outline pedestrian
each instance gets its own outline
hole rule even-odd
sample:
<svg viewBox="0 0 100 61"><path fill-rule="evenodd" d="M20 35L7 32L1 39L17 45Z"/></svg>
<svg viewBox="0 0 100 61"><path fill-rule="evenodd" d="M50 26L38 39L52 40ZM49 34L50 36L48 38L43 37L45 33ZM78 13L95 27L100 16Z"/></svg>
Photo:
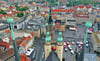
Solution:
<svg viewBox="0 0 100 61"><path fill-rule="evenodd" d="M89 52L91 52L91 49L89 45Z"/></svg>

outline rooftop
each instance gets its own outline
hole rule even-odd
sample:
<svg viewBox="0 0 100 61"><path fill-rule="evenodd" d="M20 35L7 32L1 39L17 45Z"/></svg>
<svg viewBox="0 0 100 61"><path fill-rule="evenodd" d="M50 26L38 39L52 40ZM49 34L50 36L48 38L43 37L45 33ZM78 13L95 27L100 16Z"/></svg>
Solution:
<svg viewBox="0 0 100 61"><path fill-rule="evenodd" d="M4 61L8 58L14 55L14 51L11 47L11 49L9 49L0 55L0 59L3 61Z"/></svg>
<svg viewBox="0 0 100 61"><path fill-rule="evenodd" d="M0 24L0 30L3 30L8 28L8 25L4 24Z"/></svg>
<svg viewBox="0 0 100 61"><path fill-rule="evenodd" d="M15 23L20 23L24 21L25 19L25 17L20 17L22 18L16 17L10 17L14 19Z"/></svg>

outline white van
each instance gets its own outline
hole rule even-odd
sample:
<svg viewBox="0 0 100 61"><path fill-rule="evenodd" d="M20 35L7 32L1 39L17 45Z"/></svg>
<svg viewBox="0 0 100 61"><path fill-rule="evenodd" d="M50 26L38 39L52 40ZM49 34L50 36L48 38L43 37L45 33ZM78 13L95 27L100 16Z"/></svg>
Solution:
<svg viewBox="0 0 100 61"><path fill-rule="evenodd" d="M34 50L34 48L32 49L33 48L29 48L26 53L27 56L30 56Z"/></svg>
<svg viewBox="0 0 100 61"><path fill-rule="evenodd" d="M70 25L69 30L76 31L77 31L77 30L74 25L72 26L71 27Z"/></svg>

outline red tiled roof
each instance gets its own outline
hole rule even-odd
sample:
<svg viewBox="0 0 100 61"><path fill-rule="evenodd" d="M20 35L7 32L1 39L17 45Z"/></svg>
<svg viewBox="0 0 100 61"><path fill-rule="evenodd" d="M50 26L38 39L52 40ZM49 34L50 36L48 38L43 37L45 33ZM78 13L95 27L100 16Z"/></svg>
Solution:
<svg viewBox="0 0 100 61"><path fill-rule="evenodd" d="M58 22L56 23L54 24L61 24Z"/></svg>
<svg viewBox="0 0 100 61"><path fill-rule="evenodd" d="M9 7L9 9L13 9L13 7Z"/></svg>
<svg viewBox="0 0 100 61"><path fill-rule="evenodd" d="M29 13L26 11L24 11L24 13Z"/></svg>
<svg viewBox="0 0 100 61"><path fill-rule="evenodd" d="M12 30L8 29L6 30L4 31L6 32L10 32Z"/></svg>
<svg viewBox="0 0 100 61"><path fill-rule="evenodd" d="M31 38L30 36L26 37L23 37L23 40L20 44L20 46L24 46L23 47L28 43Z"/></svg>
<svg viewBox="0 0 100 61"><path fill-rule="evenodd" d="M91 6L86 6L86 8L91 8Z"/></svg>
<svg viewBox="0 0 100 61"><path fill-rule="evenodd" d="M21 61L30 61L32 60L25 55L27 54L20 55L21 57Z"/></svg>
<svg viewBox="0 0 100 61"><path fill-rule="evenodd" d="M10 40L12 40L12 37L9 37Z"/></svg>
<svg viewBox="0 0 100 61"><path fill-rule="evenodd" d="M84 6L79 6L79 8L84 8Z"/></svg>
<svg viewBox="0 0 100 61"><path fill-rule="evenodd" d="M29 34L33 35L32 36L33 38L34 34L33 32Z"/></svg>
<svg viewBox="0 0 100 61"><path fill-rule="evenodd" d="M11 11L14 13L21 13L21 11Z"/></svg>
<svg viewBox="0 0 100 61"><path fill-rule="evenodd" d="M12 14L5 14L7 15L0 14L0 18L5 17L6 17L9 16L7 17L14 15Z"/></svg>
<svg viewBox="0 0 100 61"><path fill-rule="evenodd" d="M10 44L6 42L2 41L0 41L0 46L2 46L8 48L9 48Z"/></svg>
<svg viewBox="0 0 100 61"><path fill-rule="evenodd" d="M9 57L14 55L14 51L12 47L11 49L9 49L0 55L0 59L4 61L5 59L9 58Z"/></svg>
<svg viewBox="0 0 100 61"><path fill-rule="evenodd" d="M57 24L56 23L55 28L61 28L61 25Z"/></svg>
<svg viewBox="0 0 100 61"><path fill-rule="evenodd" d="M54 12L70 12L70 13L74 12L74 9L55 9L51 11Z"/></svg>
<svg viewBox="0 0 100 61"><path fill-rule="evenodd" d="M7 14L8 18L9 17L13 16L13 14Z"/></svg>

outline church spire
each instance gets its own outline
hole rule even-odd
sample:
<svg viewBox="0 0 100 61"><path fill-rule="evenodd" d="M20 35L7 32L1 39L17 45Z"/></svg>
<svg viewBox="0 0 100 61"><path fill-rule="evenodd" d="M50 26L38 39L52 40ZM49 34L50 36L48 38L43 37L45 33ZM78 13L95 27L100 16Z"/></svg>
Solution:
<svg viewBox="0 0 100 61"><path fill-rule="evenodd" d="M59 32L59 35L57 39L57 42L62 42L63 40L62 36L62 32Z"/></svg>
<svg viewBox="0 0 100 61"><path fill-rule="evenodd" d="M49 33L48 31L45 39L45 42L50 42L51 40L51 35L50 37Z"/></svg>
<svg viewBox="0 0 100 61"><path fill-rule="evenodd" d="M51 0L48 2L50 2L49 7L50 7L49 14L48 24L53 24L52 16L51 11Z"/></svg>

